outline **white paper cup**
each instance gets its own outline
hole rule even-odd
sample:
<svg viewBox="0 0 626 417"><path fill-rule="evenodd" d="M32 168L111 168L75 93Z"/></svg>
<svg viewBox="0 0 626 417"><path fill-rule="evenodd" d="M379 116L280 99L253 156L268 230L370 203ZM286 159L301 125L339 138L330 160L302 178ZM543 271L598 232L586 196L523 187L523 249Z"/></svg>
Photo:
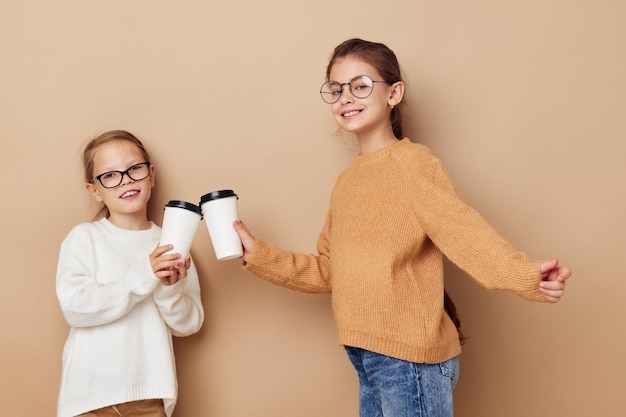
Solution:
<svg viewBox="0 0 626 417"><path fill-rule="evenodd" d="M183 201L175 200L171 200L164 207L165 212L164 215L160 240L160 245L173 244L173 249L165 253L180 253L181 259L183 263L190 250L197 228L202 218L201 209L197 205Z"/></svg>
<svg viewBox="0 0 626 417"><path fill-rule="evenodd" d="M208 229L217 260L227 260L243 256L242 242L233 227L233 222L238 219L237 201L238 197L232 190L219 190L201 196L200 205L204 219Z"/></svg>

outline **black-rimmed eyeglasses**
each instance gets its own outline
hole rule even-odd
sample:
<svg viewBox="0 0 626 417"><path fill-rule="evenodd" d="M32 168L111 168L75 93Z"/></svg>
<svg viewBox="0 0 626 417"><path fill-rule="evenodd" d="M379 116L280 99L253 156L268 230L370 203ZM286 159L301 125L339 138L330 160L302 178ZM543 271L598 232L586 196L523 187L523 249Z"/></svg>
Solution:
<svg viewBox="0 0 626 417"><path fill-rule="evenodd" d="M372 80L368 75L360 75L353 78L348 82L344 83L340 83L335 81L327 81L321 86L320 91L321 98L328 104L333 104L339 100L344 90L344 86L349 86L349 89L352 95L357 98L362 99L366 98L372 94L374 83L384 83L389 84L388 82Z"/></svg>
<svg viewBox="0 0 626 417"><path fill-rule="evenodd" d="M141 162L133 165L124 171L110 171L97 175L94 179L99 181L104 188L114 188L120 185L125 174L133 181L139 181L147 178L150 174L150 162Z"/></svg>

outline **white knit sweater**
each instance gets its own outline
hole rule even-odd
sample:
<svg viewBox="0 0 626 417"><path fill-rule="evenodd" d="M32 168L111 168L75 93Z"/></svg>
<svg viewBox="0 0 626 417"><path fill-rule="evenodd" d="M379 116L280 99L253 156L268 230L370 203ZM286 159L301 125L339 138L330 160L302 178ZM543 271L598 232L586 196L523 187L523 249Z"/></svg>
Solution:
<svg viewBox="0 0 626 417"><path fill-rule="evenodd" d="M58 403L58 417L70 417L106 406L143 399L163 398L167 415L171 417L177 398L177 381L172 336L186 336L199 331L204 319L198 275L193 262L186 278L171 286L165 286L154 276L148 256L156 247L162 230L154 223L149 230L136 231L120 229L105 219L96 222L80 224L72 229L61 245L56 282L57 295L65 318L71 327L64 349L62 378Z"/></svg>

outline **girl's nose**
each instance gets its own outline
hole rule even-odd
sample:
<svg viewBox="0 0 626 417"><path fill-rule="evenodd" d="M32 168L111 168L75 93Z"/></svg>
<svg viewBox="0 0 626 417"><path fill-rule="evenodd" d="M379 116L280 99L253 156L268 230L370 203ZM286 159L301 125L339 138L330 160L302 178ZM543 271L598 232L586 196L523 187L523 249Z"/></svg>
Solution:
<svg viewBox="0 0 626 417"><path fill-rule="evenodd" d="M122 180L121 184L129 184L134 182L136 180L133 180L130 176L128 172L126 172L122 174ZM125 182L125 178L127 179Z"/></svg>
<svg viewBox="0 0 626 417"><path fill-rule="evenodd" d="M347 87L342 90L339 100L341 104L344 104L353 103L354 99L354 97L349 87L345 86Z"/></svg>

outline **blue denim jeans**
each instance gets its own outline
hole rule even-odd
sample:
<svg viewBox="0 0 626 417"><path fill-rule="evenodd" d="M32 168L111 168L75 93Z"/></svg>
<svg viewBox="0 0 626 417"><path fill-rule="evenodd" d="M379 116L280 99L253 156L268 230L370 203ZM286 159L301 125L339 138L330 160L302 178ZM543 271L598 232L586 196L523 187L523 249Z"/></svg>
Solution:
<svg viewBox="0 0 626 417"><path fill-rule="evenodd" d="M349 357L358 374L359 380L359 387L360 417L453 417L453 411L452 392L458 379L459 363L458 356L438 364L426 364L409 362L379 354L363 349L351 347L345 347Z"/></svg>

